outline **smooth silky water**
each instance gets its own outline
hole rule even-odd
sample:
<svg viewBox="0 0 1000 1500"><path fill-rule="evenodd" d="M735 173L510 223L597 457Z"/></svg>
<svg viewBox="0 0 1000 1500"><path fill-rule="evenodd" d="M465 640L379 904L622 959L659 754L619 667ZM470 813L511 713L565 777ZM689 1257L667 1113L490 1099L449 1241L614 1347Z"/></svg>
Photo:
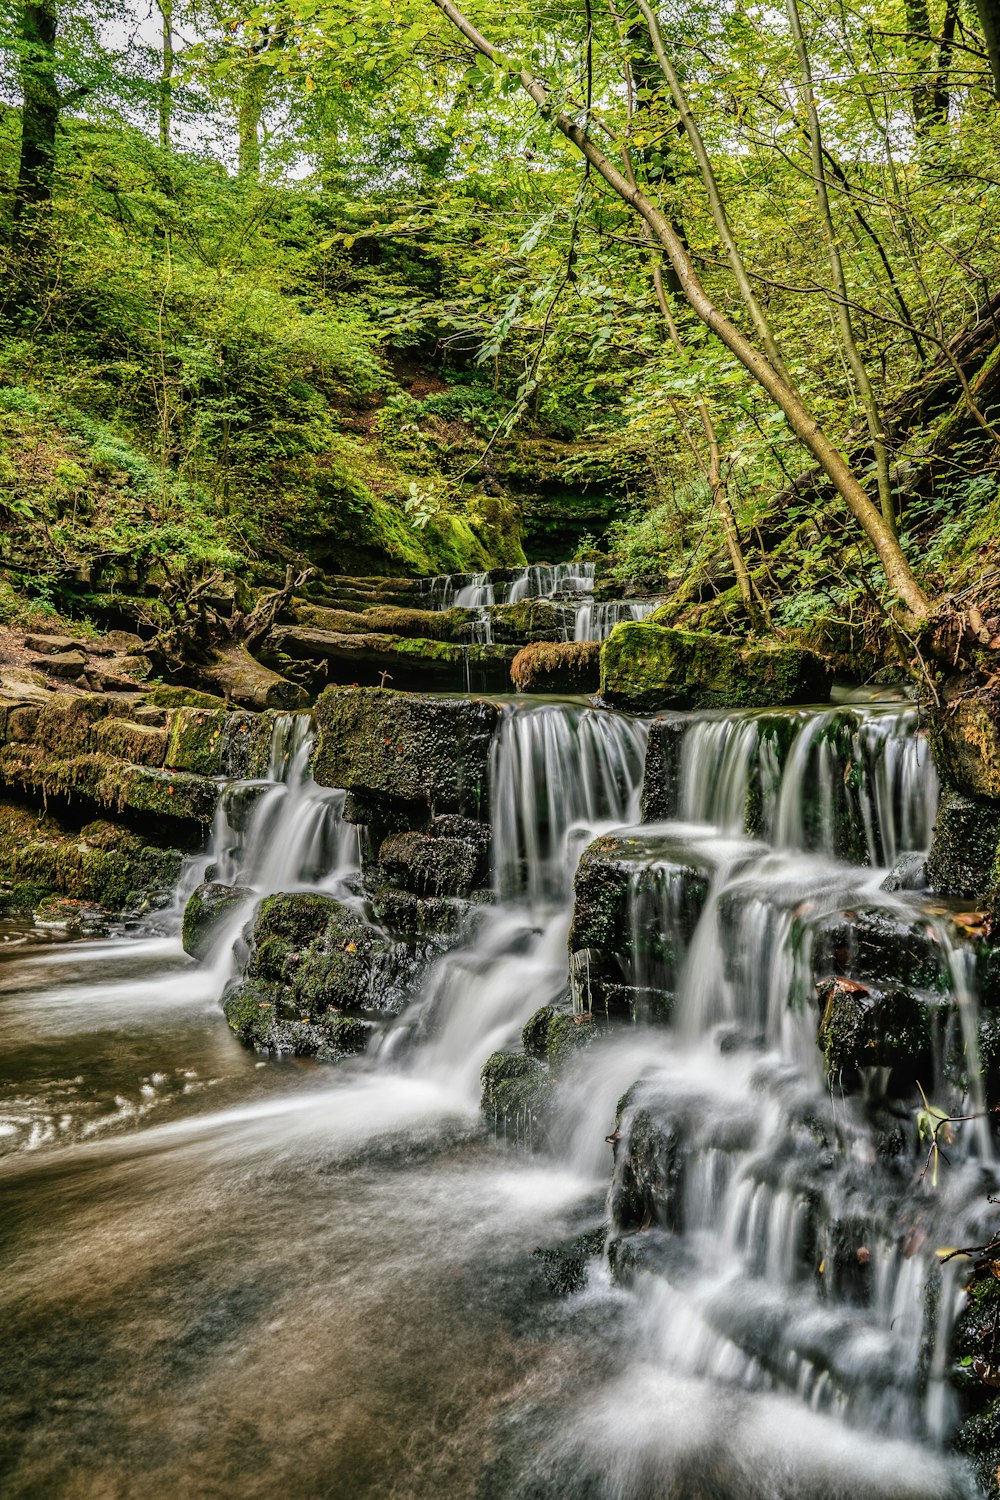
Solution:
<svg viewBox="0 0 1000 1500"><path fill-rule="evenodd" d="M686 951L672 1028L626 1027L579 1055L561 1088L549 1148L534 1153L484 1130L478 1116L479 1070L541 1004L566 998L573 867L593 836L636 826L647 725L568 700L506 706L491 767L495 905L482 911L464 942L415 973L412 999L368 1056L334 1067L248 1054L228 1032L219 1004L247 907L202 967L183 956L177 931L184 898L206 871L256 890L323 889L363 911L357 833L342 821L343 795L311 783L307 718L279 720L268 780L227 789L208 853L185 871L174 907L138 936L55 944L10 923L0 953L0 1161L4 1232L1 1493L13 1496L379 1496L445 1500L928 1500L976 1493L945 1446L955 1418L945 1378L948 1332L961 1296L956 1265L936 1281L934 1246L977 1231L994 1178L987 1133L967 1129L938 1193L881 1176L861 1107L825 1086L812 1015L790 1005L805 957L789 935L805 900L818 915L855 892L906 911L908 897L875 895L889 858L926 844L934 807L933 772L908 707L859 707L837 738L828 711L796 711L778 757L771 715L695 716L684 737L678 821L662 828L711 873L710 895ZM684 1199L658 1262L622 1290L599 1259L583 1292L554 1300L529 1253L600 1221L611 1176L616 1105L639 1079L638 1097L685 1124ZM817 1287L823 1233L851 1212L870 1223L874 1290L865 1306L833 1276ZM652 857L636 877L633 922L668 928L678 907L662 863ZM864 770L854 789L868 867L837 859L845 745ZM956 949L955 984L974 1019L974 977ZM753 840L740 823L751 775L759 792ZM820 815L795 814L818 785Z"/></svg>

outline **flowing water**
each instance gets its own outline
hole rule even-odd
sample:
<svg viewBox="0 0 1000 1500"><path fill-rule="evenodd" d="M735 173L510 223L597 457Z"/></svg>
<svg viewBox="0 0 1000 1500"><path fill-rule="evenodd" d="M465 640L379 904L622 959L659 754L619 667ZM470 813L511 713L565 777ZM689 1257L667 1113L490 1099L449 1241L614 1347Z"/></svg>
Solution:
<svg viewBox="0 0 1000 1500"><path fill-rule="evenodd" d="M620 622L645 620L660 603L660 599L594 601L595 568L593 564L571 563L567 564L535 564L516 571L514 577L501 582L488 572L470 575L443 575L430 581L427 592L427 601L432 609L443 610L459 607L475 611L477 616L471 626L471 641L490 645L493 640L491 608L495 606L533 599L554 601L560 606L562 615L561 638L565 641L603 641Z"/></svg>
<svg viewBox="0 0 1000 1500"><path fill-rule="evenodd" d="M913 711L904 705L692 717L684 722L675 820L637 825L647 724L571 701L507 705L492 750L493 896L459 944L413 970L413 995L367 1056L335 1067L248 1054L228 1033L218 1005L252 898L202 967L182 955L177 930L184 896L205 873L254 890L325 889L366 915L357 832L342 820L343 794L312 784L306 716L278 720L268 779L228 787L207 853L185 871L174 907L143 935L56 945L11 924L0 949L0 1176L4 1231L1 1493L13 1496L378 1496L446 1500L958 1500L976 1491L946 1446L955 1418L948 1380L948 1336L961 1296L958 1262L940 1267L935 1248L976 1237L995 1177L986 1129L961 1126L951 1165L933 1191L907 1147L910 1122L873 1088L858 1098L825 1083L809 965L845 912L869 911L933 934L945 958L932 1088L961 1097L944 1059L976 1038L975 969L946 916L919 894L881 890L887 864L927 843L937 789ZM671 1025L624 1025L580 1052L559 1088L547 1140L533 1153L484 1131L478 1116L479 1068L543 1003L566 1004L573 873L584 846L602 834L628 852L631 985L674 993ZM530 1252L602 1223L610 1183L611 1258L596 1257L584 1290L553 1299ZM636 1217L623 1143L640 1153L645 1132L656 1189ZM626 1093L614 1179L610 1136Z"/></svg>

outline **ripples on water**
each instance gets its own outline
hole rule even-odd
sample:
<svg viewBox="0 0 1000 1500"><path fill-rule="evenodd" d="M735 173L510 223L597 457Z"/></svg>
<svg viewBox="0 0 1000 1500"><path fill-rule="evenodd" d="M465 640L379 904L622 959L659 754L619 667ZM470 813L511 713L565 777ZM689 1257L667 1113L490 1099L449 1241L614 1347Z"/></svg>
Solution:
<svg viewBox="0 0 1000 1500"><path fill-rule="evenodd" d="M757 1330L766 1314L752 1300L775 1288L789 1351L823 1340L822 1313L808 1284L788 1298L797 1220L779 1193L762 1194L754 1174L771 1149L787 1167L795 1099L832 1112L850 1149L864 1150L865 1128L847 1103L824 1095L818 1065L773 997L790 976L777 960L755 987L721 989L716 901L695 937L677 1033L629 1029L580 1057L563 1089L547 1155L528 1155L485 1137L477 1115L479 1066L539 1005L565 995L569 889L575 858L595 833L635 822L646 727L567 703L506 714L493 761L496 908L484 914L474 944L438 958L379 1053L336 1068L248 1055L226 1029L217 1000L233 963L225 942L212 965L198 968L170 935L36 947L16 928L0 951L0 1140L5 1258L0 1290L5 1350L0 1378L0 1493L13 1496L377 1496L405 1500L959 1500L975 1491L915 1418L848 1414L803 1370L777 1379L717 1328L741 1309ZM696 1122L677 1275L641 1274L632 1290L618 1289L598 1261L584 1292L555 1301L528 1252L600 1222L612 1161L606 1141L620 1096L639 1078ZM210 856L224 875L267 889L318 885L356 903L357 837L340 820L341 797L311 785L305 719L277 737L270 786L233 789ZM830 878L820 832L810 827L811 862L801 863L786 783L775 780L767 828L785 856L741 842L734 781L752 761L746 717L689 734L684 815L700 825L677 834L713 851L718 891L746 881L770 912L775 883ZM867 757L882 854L924 837L934 791L905 713L891 722L861 719L852 742ZM719 1053L717 1028L760 1006L770 1051ZM839 768L813 715L795 775L821 777ZM856 1381L878 1352L860 1317L838 1356ZM940 1211L957 1214L986 1187L974 1150ZM904 1282L887 1290L912 1312Z"/></svg>

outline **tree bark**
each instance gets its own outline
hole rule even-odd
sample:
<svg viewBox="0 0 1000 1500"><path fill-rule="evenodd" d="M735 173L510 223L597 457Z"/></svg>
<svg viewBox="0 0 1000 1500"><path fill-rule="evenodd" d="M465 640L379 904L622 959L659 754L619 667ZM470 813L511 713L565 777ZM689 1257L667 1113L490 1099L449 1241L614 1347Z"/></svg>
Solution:
<svg viewBox="0 0 1000 1500"><path fill-rule="evenodd" d="M56 0L40 0L23 5L21 16L21 46L19 66L22 97L22 130L18 178L14 196L13 213L15 222L51 200L60 105L57 76L55 44L58 18Z"/></svg>
<svg viewBox="0 0 1000 1500"><path fill-rule="evenodd" d="M266 90L270 72L262 66L254 63L249 65L243 78L238 107L238 176L256 181L259 177L261 154L260 127Z"/></svg>
<svg viewBox="0 0 1000 1500"><path fill-rule="evenodd" d="M767 359L714 304L697 274L694 264L669 220L624 175L567 112L553 108L546 87L525 70L519 72L522 87L562 134L581 152L615 193L647 222L673 264L686 300L706 326L713 331L780 408L801 443L823 469L870 540L886 574L889 586L915 618L924 618L930 611L930 604L913 573L894 534L853 473L847 461L799 397ZM449 0L432 1L486 59L496 61L496 50Z"/></svg>
<svg viewBox="0 0 1000 1500"><path fill-rule="evenodd" d="M271 708L288 710L302 706L309 698L303 688L258 663L241 642L231 641L213 651L205 663L198 665L192 670L207 687L242 707L258 710Z"/></svg>
<svg viewBox="0 0 1000 1500"><path fill-rule="evenodd" d="M157 0L157 5L160 12L162 25L161 70L158 89L158 109L159 143L163 149L169 149L171 143L172 83L175 56L174 52L172 24L173 16L173 0Z"/></svg>
<svg viewBox="0 0 1000 1500"><path fill-rule="evenodd" d="M1000 0L975 0L975 7L986 44L986 49L993 81L995 98L1000 99Z"/></svg>

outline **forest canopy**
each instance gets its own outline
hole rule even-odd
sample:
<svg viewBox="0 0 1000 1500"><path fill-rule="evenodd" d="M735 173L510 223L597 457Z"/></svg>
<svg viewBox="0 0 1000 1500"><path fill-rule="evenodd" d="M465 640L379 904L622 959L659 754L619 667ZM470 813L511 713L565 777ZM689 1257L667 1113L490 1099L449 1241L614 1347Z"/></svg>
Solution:
<svg viewBox="0 0 1000 1500"><path fill-rule="evenodd" d="M691 579L719 556L751 629L896 608L913 621L946 597L983 588L997 522L997 312L1000 31L995 0L701 5L453 6L449 0L394 0L390 6L291 0L255 7L164 2L148 18L122 5L6 5L0 31L7 82L0 132L4 275L0 306L0 403L8 600L79 609L110 585L137 589L192 565L268 582L292 566L434 574L577 552L620 574Z"/></svg>

